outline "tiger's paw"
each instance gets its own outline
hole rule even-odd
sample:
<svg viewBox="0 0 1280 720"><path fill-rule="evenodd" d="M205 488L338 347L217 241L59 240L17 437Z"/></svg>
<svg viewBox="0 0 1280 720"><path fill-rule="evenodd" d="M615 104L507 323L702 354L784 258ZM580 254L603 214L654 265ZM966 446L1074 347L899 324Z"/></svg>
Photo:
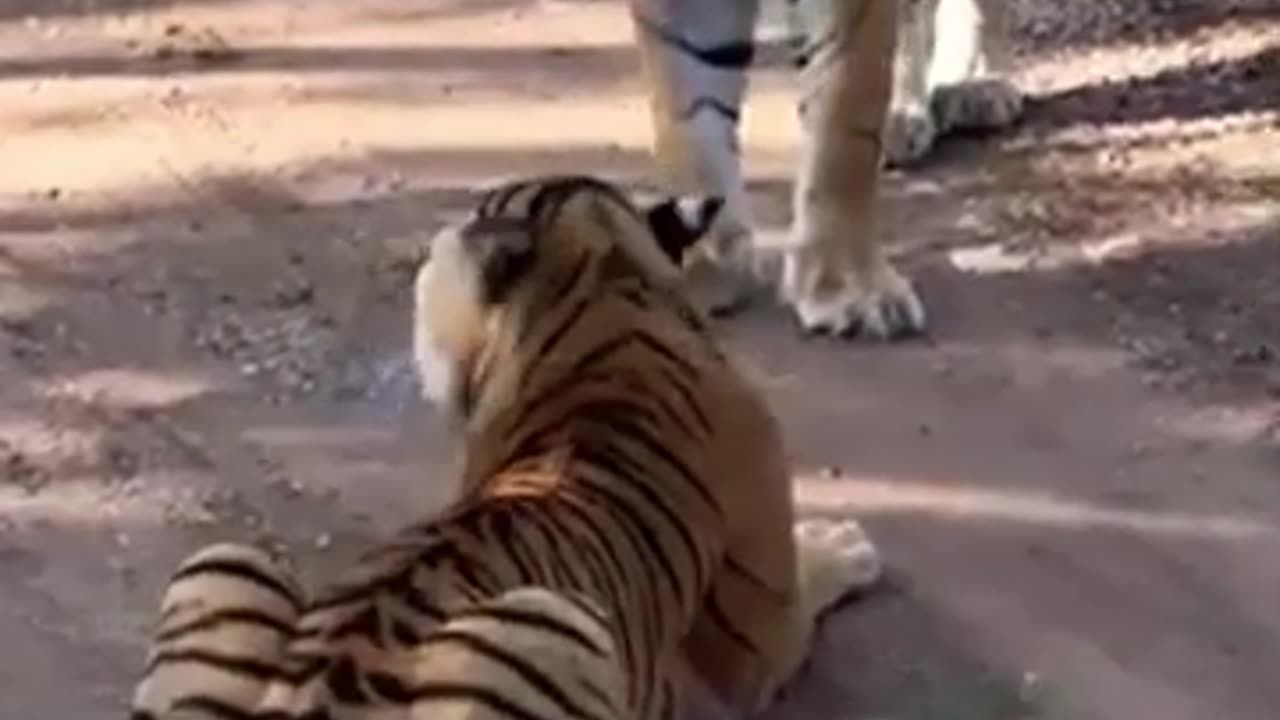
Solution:
<svg viewBox="0 0 1280 720"><path fill-rule="evenodd" d="M753 303L761 292L760 284L749 270L735 265L718 263L709 259L702 258L687 264L684 273L687 292L694 306L710 317L726 317L734 315L744 310Z"/></svg>
<svg viewBox="0 0 1280 720"><path fill-rule="evenodd" d="M931 110L937 125L944 132L955 130L988 130L1006 127L1018 120L1024 110L1024 97L1020 90L1009 81L1001 78L986 78L949 85L940 86L934 90L931 100Z"/></svg>
<svg viewBox="0 0 1280 720"><path fill-rule="evenodd" d="M717 220L717 225L696 248L685 256L683 272L686 292L695 306L710 317L728 317L744 310L768 292L768 281L756 269L758 250L754 245L753 234L745 222L726 214Z"/></svg>
<svg viewBox="0 0 1280 720"><path fill-rule="evenodd" d="M830 335L844 337L866 334L881 340L889 340L921 334L927 325L925 309L910 282L888 263L884 263L861 279L852 274L844 278L843 287L822 289L821 283L811 280L804 282L805 268L796 267L807 262L795 256L788 256L784 271L786 296L805 332L817 335ZM821 271L817 269L808 269L812 273Z"/></svg>
<svg viewBox="0 0 1280 720"><path fill-rule="evenodd" d="M868 537L861 523L853 519L836 520L824 518L798 520L794 529L797 545L802 591L815 615L830 609L850 594L866 590L875 585L883 575L883 561L878 550Z"/></svg>
<svg viewBox="0 0 1280 720"><path fill-rule="evenodd" d="M901 167L910 165L923 159L933 147L938 135L938 128L933 118L926 108L920 106L891 109L886 121L883 137L884 158L887 165L891 167Z"/></svg>

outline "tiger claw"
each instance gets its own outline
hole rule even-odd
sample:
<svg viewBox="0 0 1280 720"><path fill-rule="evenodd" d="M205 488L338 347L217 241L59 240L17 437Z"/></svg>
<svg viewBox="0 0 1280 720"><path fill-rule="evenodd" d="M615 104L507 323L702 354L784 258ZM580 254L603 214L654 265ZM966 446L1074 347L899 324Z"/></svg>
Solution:
<svg viewBox="0 0 1280 720"><path fill-rule="evenodd" d="M807 297L792 296L791 304L804 331L810 334L849 338L866 335L879 340L896 340L922 334L926 327L926 310L908 280L886 263L865 281L848 280L843 290L819 296L815 293Z"/></svg>

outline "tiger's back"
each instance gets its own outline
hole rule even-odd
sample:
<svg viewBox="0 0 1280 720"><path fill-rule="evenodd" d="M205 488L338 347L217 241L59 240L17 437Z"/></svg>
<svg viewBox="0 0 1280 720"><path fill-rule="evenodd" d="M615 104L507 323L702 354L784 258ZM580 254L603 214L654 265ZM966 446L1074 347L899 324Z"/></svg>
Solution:
<svg viewBox="0 0 1280 720"><path fill-rule="evenodd" d="M502 187L486 196L473 220L438 237L415 286L415 350L428 397L453 410L464 425L465 466L462 497L442 514L406 530L364 558L351 575L305 603L285 583L254 580L243 568L263 566L259 558L243 559L231 576L206 575L201 589L215 600L167 602L137 703L141 717L164 717L176 707L235 710L229 717L396 717L432 694L440 667L422 661L431 648L482 652L449 629L455 621L522 588L536 586L561 598L580 598L607 620L611 648L599 655L596 671L621 682L622 714L628 717L673 717L679 712L670 670L685 645L764 656L778 644L778 622L757 624L750 612L781 613L789 605L795 574L789 491L773 419L722 354L679 288L679 269L671 260L698 232L678 237L675 206L640 211L611 186L584 178L545 178ZM571 681L577 695L561 690L563 669L548 675L536 659L491 651L488 661L527 695L568 708L611 695L596 682ZM473 704L506 708L500 717L552 717L506 696L495 705L492 684L484 678L466 684ZM724 662L723 686L754 695L767 671L746 662ZM169 598L191 597L183 582L201 574L186 567L176 576Z"/></svg>

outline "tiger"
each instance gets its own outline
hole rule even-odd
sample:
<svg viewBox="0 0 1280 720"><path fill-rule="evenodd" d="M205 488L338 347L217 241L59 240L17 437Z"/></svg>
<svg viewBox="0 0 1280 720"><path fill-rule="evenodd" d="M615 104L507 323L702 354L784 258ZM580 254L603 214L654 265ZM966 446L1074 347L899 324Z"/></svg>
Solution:
<svg viewBox="0 0 1280 720"><path fill-rule="evenodd" d="M1004 127L1022 115L1023 96L1008 78L1004 3L996 0L785 0L789 54L799 70L800 161L793 181L791 230L785 240L770 247L754 238L740 160L738 128L750 68L757 48L754 35L760 0L630 0L632 22L648 90L654 152L665 187L678 193L713 195L726 198L721 221L701 249L690 255L687 272L702 290L704 308L726 314L745 306L766 285L774 287L806 332L893 339L925 331L926 310L911 282L892 265L876 229L876 197L882 165L910 165L926 156L939 136L957 129Z"/></svg>
<svg viewBox="0 0 1280 720"><path fill-rule="evenodd" d="M133 718L355 719L442 718L650 720L684 717L691 680L729 712L755 713L766 707L802 668L821 617L852 593L870 588L881 574L881 557L857 520L796 518L779 424L687 293L679 262L711 229L725 204L715 196L634 199L613 183L591 176L538 176L505 182L483 194L469 216L438 231L414 280L411 345L422 397L450 419L460 453L454 500L365 553L348 572L308 598L283 564L243 544L209 547L181 565L165 591L146 665L133 699Z"/></svg>

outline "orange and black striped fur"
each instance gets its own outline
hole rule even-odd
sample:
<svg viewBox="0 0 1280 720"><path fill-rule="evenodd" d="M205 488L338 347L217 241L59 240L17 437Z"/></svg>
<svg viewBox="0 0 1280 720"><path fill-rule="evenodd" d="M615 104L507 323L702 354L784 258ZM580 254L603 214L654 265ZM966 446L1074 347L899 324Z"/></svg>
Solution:
<svg viewBox="0 0 1280 720"><path fill-rule="evenodd" d="M609 184L585 177L516 181L487 193L472 219L439 233L415 283L414 351L425 395L459 420L464 456L460 497L449 507L368 554L351 575L308 602L262 554L237 547L190 560L169 589L148 669L135 701L138 717L160 717L177 707L193 708L189 718L674 718L682 713L675 669L685 663L728 706L750 712L762 709L802 663L818 611L877 575L877 555L854 521L793 527L791 490L778 426L760 398L718 346L680 288L679 254L707 228L719 204L637 206Z"/></svg>

